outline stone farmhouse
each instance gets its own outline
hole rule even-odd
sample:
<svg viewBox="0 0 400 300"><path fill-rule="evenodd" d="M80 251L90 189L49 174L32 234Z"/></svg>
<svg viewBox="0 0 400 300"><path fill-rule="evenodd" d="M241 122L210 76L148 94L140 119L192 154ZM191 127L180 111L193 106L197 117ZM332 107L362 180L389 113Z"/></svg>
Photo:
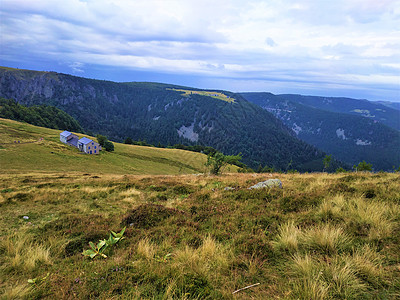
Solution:
<svg viewBox="0 0 400 300"><path fill-rule="evenodd" d="M79 150L88 154L99 154L100 148L100 144L88 138L84 137L78 140L78 148Z"/></svg>
<svg viewBox="0 0 400 300"><path fill-rule="evenodd" d="M102 150L100 144L86 137L79 139L78 136L68 131L63 131L65 132L60 133L60 141L68 145L69 145L73 146L77 148L82 152L89 154L99 154L99 151Z"/></svg>

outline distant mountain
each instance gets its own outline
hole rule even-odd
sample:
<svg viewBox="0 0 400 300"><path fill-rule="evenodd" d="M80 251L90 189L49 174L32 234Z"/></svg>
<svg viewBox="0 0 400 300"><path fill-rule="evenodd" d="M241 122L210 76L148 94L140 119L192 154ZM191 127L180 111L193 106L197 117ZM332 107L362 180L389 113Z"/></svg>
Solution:
<svg viewBox="0 0 400 300"><path fill-rule="evenodd" d="M389 170L400 165L400 132L383 124L369 117L363 117L354 113L349 113L355 106L354 102L359 104L359 108L365 110L369 108L372 112L373 105L366 103L361 106L365 101L349 100L351 104L346 104L346 98L334 99L321 104L315 103L319 99L325 98L282 95L276 95L269 93L241 93L245 98L272 113L286 124L301 139L311 144L341 160L352 165L364 160L372 164L376 170ZM336 112L340 110L346 111L346 113ZM342 103L342 109L338 103Z"/></svg>
<svg viewBox="0 0 400 300"><path fill-rule="evenodd" d="M395 129L400 130L400 111L392 107L397 105L394 103L387 105L376 102L349 98L333 97L306 96L293 94L283 94L279 96L285 99L311 107L333 112L343 113L366 117L372 120L379 122Z"/></svg>
<svg viewBox="0 0 400 300"><path fill-rule="evenodd" d="M285 170L291 168L303 171L321 170L324 154L316 148L297 139L294 133L270 113L243 99L241 95L223 91L203 91L195 89L155 83L120 83L82 78L53 72L42 72L4 68L0 68L0 96L14 99L23 104L30 105L43 104L54 105L77 119L86 131L103 134L115 141L121 141L127 137L137 140L144 140L152 144L200 144L213 147L227 154L235 154L242 152L243 162L253 167L266 165Z"/></svg>
<svg viewBox="0 0 400 300"><path fill-rule="evenodd" d="M384 101L378 101L376 102L387 107L398 110L400 111L400 102L396 102Z"/></svg>

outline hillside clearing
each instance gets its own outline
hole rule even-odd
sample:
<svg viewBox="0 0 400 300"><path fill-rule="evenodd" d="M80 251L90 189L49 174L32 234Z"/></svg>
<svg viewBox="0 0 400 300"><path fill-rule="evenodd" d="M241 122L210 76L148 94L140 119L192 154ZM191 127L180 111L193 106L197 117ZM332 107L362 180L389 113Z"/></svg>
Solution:
<svg viewBox="0 0 400 300"><path fill-rule="evenodd" d="M224 101L231 103L234 103L236 99L232 98L231 98L223 93L219 92L211 91L205 91L191 90L179 89L171 88L167 88L167 90L170 90L179 92L183 92L182 96L189 96L193 94L197 95L206 96Z"/></svg>

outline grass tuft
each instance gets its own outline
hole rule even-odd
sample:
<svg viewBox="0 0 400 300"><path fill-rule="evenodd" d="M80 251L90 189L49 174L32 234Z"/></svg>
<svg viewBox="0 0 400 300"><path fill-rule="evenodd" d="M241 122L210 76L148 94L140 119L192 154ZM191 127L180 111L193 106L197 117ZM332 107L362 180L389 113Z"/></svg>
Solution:
<svg viewBox="0 0 400 300"><path fill-rule="evenodd" d="M137 254L142 257L143 257L148 260L150 260L154 258L156 253L156 245L153 243L147 238L140 240L137 245Z"/></svg>
<svg viewBox="0 0 400 300"><path fill-rule="evenodd" d="M7 237L1 241L0 248L2 249L4 260L2 268L6 268L10 271L23 272L32 271L37 267L42 264L51 264L52 262L50 255L50 249L45 246L32 241L32 237L26 234L21 233L17 234L14 234Z"/></svg>
<svg viewBox="0 0 400 300"><path fill-rule="evenodd" d="M30 292L31 292L31 288L28 284L24 283L16 283L18 284L9 285L4 288L0 297L1 300L12 300L23 299L27 298Z"/></svg>
<svg viewBox="0 0 400 300"><path fill-rule="evenodd" d="M385 273L382 264L382 258L377 251L367 244L360 249L356 249L352 255L344 258L347 263L352 266L352 267L360 278L376 287L384 286L386 284L385 279Z"/></svg>
<svg viewBox="0 0 400 300"><path fill-rule="evenodd" d="M359 299L364 297L368 289L366 284L358 277L356 272L350 263L342 260L342 259L338 257L329 264L323 264L323 271L325 282L328 282L330 285L330 293L333 298L346 299Z"/></svg>
<svg viewBox="0 0 400 300"><path fill-rule="evenodd" d="M278 235L276 239L272 244L274 248L278 251L283 250L285 250L291 253L296 252L299 248L300 240L302 237L302 233L300 229L296 226L295 226L293 221L291 221L282 225L281 225L278 231Z"/></svg>
<svg viewBox="0 0 400 300"><path fill-rule="evenodd" d="M327 255L331 255L335 253L339 253L351 248L352 242L352 238L348 234L344 233L343 228L335 226L328 223L329 224L323 224L309 229L304 232L304 247L312 251L316 251Z"/></svg>
<svg viewBox="0 0 400 300"><path fill-rule="evenodd" d="M390 236L393 230L394 225L393 220L400 212L399 208L387 203L380 202L376 201L368 201L361 197L357 198L354 198L349 201L348 208L348 215L357 226L362 228L363 227L369 229L366 235L372 240L376 239L383 238Z"/></svg>
<svg viewBox="0 0 400 300"><path fill-rule="evenodd" d="M326 299L328 296L329 284L323 280L319 265L308 255L302 256L297 254L293 256L293 261L291 267L293 274L297 279L292 284L294 296L298 299Z"/></svg>

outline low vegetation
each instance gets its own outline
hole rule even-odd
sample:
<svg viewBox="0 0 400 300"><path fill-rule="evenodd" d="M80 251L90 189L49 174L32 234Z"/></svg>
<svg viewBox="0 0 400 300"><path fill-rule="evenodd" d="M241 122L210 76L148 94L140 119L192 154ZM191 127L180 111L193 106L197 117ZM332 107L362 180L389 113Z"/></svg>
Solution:
<svg viewBox="0 0 400 300"><path fill-rule="evenodd" d="M235 102L235 99L228 96L221 92L209 91L190 90L180 89L171 88L167 88L167 90L177 91L178 92L182 92L183 94L181 95L185 96L189 96L193 94L198 95L205 96L213 98L231 103Z"/></svg>
<svg viewBox="0 0 400 300"><path fill-rule="evenodd" d="M395 299L400 297L400 178L398 174L383 173L299 174L226 174L221 176L189 175L119 175L92 173L28 173L22 174L0 174L0 297L6 299L197 299ZM111 239L120 238L103 252L107 257L82 255L88 250L109 236L111 231ZM248 189L252 184L274 177L282 181L283 189Z"/></svg>

